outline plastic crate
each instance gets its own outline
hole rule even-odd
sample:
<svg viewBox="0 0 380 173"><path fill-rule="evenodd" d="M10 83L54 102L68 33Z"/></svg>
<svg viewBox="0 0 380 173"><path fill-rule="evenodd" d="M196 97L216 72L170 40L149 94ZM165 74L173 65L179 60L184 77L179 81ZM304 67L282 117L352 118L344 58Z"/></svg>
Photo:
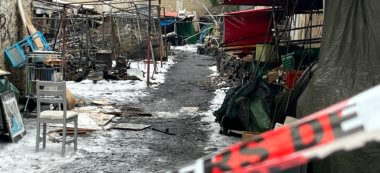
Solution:
<svg viewBox="0 0 380 173"><path fill-rule="evenodd" d="M43 45L43 50L50 50L50 47L47 42L43 36L41 32L37 32L25 38L24 39L17 43L5 49L5 54L10 63L13 68L20 68L25 65L27 61L27 57L25 52L28 51L35 52L33 51L39 50L34 41L37 39L40 39Z"/></svg>
<svg viewBox="0 0 380 173"><path fill-rule="evenodd" d="M287 54L282 56L282 63L285 70L289 70L294 69L294 63L295 65L294 58L294 53L289 53Z"/></svg>

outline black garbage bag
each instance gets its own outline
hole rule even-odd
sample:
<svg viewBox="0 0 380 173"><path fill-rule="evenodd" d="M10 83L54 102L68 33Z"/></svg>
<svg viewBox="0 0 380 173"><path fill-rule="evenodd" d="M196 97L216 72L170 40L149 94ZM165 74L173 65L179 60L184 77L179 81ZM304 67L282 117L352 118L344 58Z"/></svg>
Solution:
<svg viewBox="0 0 380 173"><path fill-rule="evenodd" d="M214 114L216 117L216 121L219 122L224 132L228 130L253 131L260 132L267 131L270 127L271 122L270 119L270 108L273 101L274 95L273 91L270 87L265 81L260 78L255 78L250 80L245 84L235 88L229 90L222 105L220 109L214 112Z"/></svg>

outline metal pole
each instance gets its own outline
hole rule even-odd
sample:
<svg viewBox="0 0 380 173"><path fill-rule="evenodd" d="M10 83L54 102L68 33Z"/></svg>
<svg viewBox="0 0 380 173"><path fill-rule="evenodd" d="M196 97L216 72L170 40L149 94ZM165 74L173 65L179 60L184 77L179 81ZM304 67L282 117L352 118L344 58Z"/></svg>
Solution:
<svg viewBox="0 0 380 173"><path fill-rule="evenodd" d="M149 8L148 25L148 29L147 46L147 85L149 88L150 82L150 55L151 51L150 53L151 37L151 23L152 25L151 18L151 0L149 0Z"/></svg>
<svg viewBox="0 0 380 173"><path fill-rule="evenodd" d="M66 17L66 7L64 4L62 14L62 39L63 43L62 48L62 59L63 69L64 69L63 73L65 76L66 69L67 71L66 66L66 28L67 24Z"/></svg>
<svg viewBox="0 0 380 173"><path fill-rule="evenodd" d="M279 49L279 38L277 26L276 15L276 10L277 0L274 0L274 2L272 6L272 15L274 28L275 36L275 41L276 57L277 59L275 60L279 61L280 60Z"/></svg>
<svg viewBox="0 0 380 173"><path fill-rule="evenodd" d="M104 16L105 18L104 13L103 11L102 16L102 40L103 44L102 45L104 50L106 48L105 41L105 21Z"/></svg>
<svg viewBox="0 0 380 173"><path fill-rule="evenodd" d="M159 0L158 15L159 30L158 35L159 33L159 47L160 59L161 69L163 66L163 62L162 64L163 58L163 53L162 51L163 47L162 43L163 45L162 36L162 29L160 24L161 20L161 0Z"/></svg>
<svg viewBox="0 0 380 173"><path fill-rule="evenodd" d="M88 11L86 11L86 56L87 62L90 61L90 44L91 46L90 42L91 42L90 28L89 23L90 25L89 21L90 23L88 16Z"/></svg>
<svg viewBox="0 0 380 173"><path fill-rule="evenodd" d="M56 34L52 48L53 50L57 50L55 49L56 45L56 44L58 40L60 33L61 35L61 30L62 26L61 28L63 20L63 15L61 15L61 16L58 28Z"/></svg>
<svg viewBox="0 0 380 173"><path fill-rule="evenodd" d="M79 66L78 70L82 68L81 63L82 65L82 60L84 56L84 40L85 28L82 27L80 31L80 53ZM86 24L85 23L83 16L81 19L81 22L82 26ZM80 9L83 9L83 5L82 4Z"/></svg>
<svg viewBox="0 0 380 173"><path fill-rule="evenodd" d="M139 31L138 36L139 36L138 40L139 54L138 54L141 59L143 53L142 50L142 31L140 26L141 20L140 14L138 10L137 6L134 2L134 8L135 6L136 13L138 17L137 22L138 29Z"/></svg>
<svg viewBox="0 0 380 173"><path fill-rule="evenodd" d="M153 73L157 73L157 62L155 58L154 51L153 47L151 47L152 56L151 54L151 56L153 61L154 67ZM151 37L151 41L153 42L155 33L157 33L157 26L154 24L156 24L154 19L152 15L153 21L152 19L153 32ZM152 46L152 43L151 44Z"/></svg>
<svg viewBox="0 0 380 173"><path fill-rule="evenodd" d="M165 56L168 57L168 48L169 48L167 36L167 27L165 24L164 28L165 32L164 30L165 34L165 44L166 42ZM166 17L166 9L167 8L163 7L164 13L164 20Z"/></svg>

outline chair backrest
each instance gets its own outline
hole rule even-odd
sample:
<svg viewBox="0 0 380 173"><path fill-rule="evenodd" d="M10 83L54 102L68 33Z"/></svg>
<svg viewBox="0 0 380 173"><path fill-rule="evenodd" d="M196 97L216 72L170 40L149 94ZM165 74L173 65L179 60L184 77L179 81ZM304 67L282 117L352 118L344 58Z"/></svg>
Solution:
<svg viewBox="0 0 380 173"><path fill-rule="evenodd" d="M37 81L36 83L37 97L37 106L40 106L41 103L59 104L63 104L63 110L67 110L66 90L66 82L59 82L41 81Z"/></svg>

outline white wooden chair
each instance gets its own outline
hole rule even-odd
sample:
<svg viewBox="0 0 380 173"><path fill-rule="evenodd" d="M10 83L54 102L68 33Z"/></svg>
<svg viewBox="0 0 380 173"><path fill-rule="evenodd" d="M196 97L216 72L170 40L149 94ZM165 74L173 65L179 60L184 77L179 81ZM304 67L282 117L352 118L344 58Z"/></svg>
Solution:
<svg viewBox="0 0 380 173"><path fill-rule="evenodd" d="M65 154L65 147L67 144L74 143L74 150L77 151L77 144L78 122L78 113L70 111L67 111L66 88L66 82L48 82L36 81L37 99L37 122L36 147L35 149L37 153L40 147L40 143L43 142L43 148L46 148L46 139L47 133L46 129L47 127L46 123L59 123L63 124L62 147L62 156L66 155ZM63 106L63 110L51 110L41 111L41 103L56 104L61 108L61 103ZM70 140L66 140L67 133L67 129L66 124L74 121L74 139ZM41 124L43 125L43 135L41 140L40 132Z"/></svg>

